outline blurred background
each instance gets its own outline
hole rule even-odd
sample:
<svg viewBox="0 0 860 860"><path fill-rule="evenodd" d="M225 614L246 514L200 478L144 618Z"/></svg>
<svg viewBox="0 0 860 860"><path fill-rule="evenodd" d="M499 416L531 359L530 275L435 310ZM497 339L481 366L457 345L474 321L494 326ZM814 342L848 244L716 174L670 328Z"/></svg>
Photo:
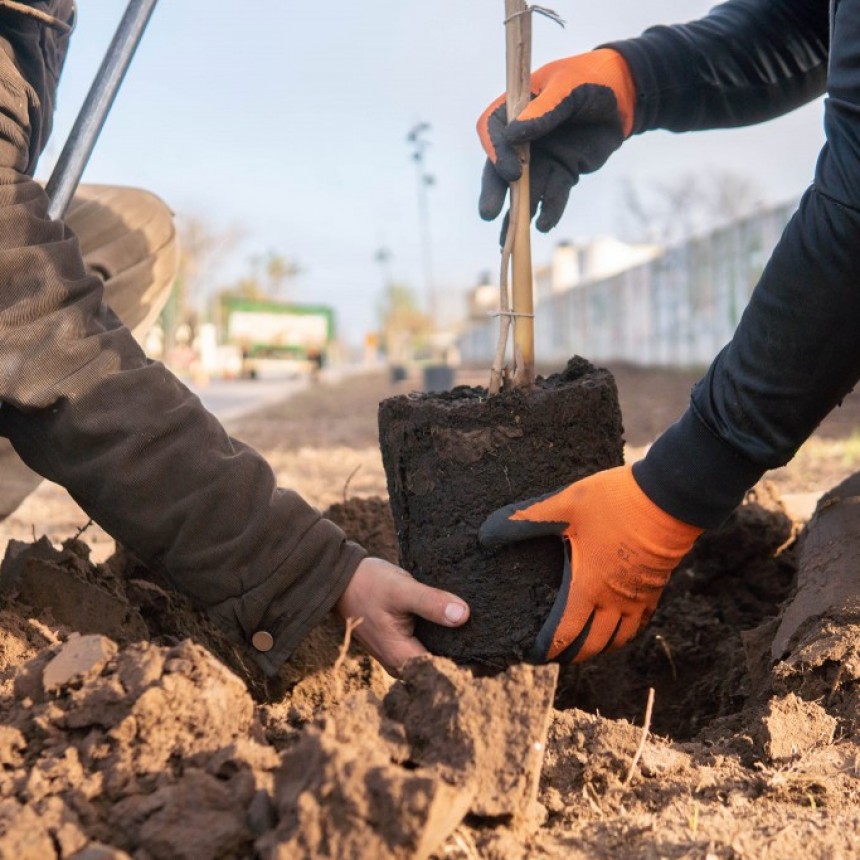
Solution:
<svg viewBox="0 0 860 860"><path fill-rule="evenodd" d="M184 255L172 299L146 345L149 352L200 383L216 378L311 374L338 364L389 365L394 374L417 364L488 363L495 342L499 224L480 221L477 200L483 159L474 126L485 105L505 88L502 0L421 4L395 0L218 4L174 0L158 4L83 180L143 187L161 196L175 211ZM820 100L772 123L748 129L681 135L658 132L629 140L599 173L582 178L557 229L534 239L538 363L560 363L577 351L593 360L626 360L643 364L703 365L725 342L774 242L810 179L823 138ZM651 24L687 21L706 13L711 4L697 0L613 0L591 4L560 0L552 7L567 21L564 28L538 15L534 23L533 66L638 33ZM126 5L116 0L82 0L62 82L53 136L37 173L47 178Z"/></svg>

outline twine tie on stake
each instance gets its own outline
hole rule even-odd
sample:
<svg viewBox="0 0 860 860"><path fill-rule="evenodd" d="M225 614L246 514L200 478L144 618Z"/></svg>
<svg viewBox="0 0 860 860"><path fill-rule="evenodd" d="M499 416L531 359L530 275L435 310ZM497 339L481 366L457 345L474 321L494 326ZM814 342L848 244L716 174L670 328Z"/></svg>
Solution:
<svg viewBox="0 0 860 860"><path fill-rule="evenodd" d="M501 311L492 311L488 312L488 316L493 317L499 317L503 316L512 317L517 317L534 318L534 313L524 313L507 310L508 311Z"/></svg>
<svg viewBox="0 0 860 860"><path fill-rule="evenodd" d="M522 10L515 12L504 19L502 24L506 24L510 21L518 17L535 12L546 17L564 27L566 22L557 12L546 7L535 5L531 5Z"/></svg>

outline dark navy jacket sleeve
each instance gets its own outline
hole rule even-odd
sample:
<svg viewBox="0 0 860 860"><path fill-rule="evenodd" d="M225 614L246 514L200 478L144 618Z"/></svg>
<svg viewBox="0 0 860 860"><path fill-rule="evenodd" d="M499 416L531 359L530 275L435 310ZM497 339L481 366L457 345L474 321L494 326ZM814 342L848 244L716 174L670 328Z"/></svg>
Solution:
<svg viewBox="0 0 860 860"><path fill-rule="evenodd" d="M860 380L860 105L860 0L837 0L832 31L825 111L826 142L817 162L814 181L786 229L754 291L731 342L719 354L700 383L694 388L688 412L657 440L633 472L645 492L655 503L684 521L704 527L718 525L741 500L746 490L768 469L787 463L820 422Z"/></svg>
<svg viewBox="0 0 860 860"><path fill-rule="evenodd" d="M653 27L637 38L605 45L619 51L629 63L637 88L634 133L660 128L674 131L743 126L779 116L821 95L825 88L828 44L828 0L732 0L719 6L703 19L684 25Z"/></svg>

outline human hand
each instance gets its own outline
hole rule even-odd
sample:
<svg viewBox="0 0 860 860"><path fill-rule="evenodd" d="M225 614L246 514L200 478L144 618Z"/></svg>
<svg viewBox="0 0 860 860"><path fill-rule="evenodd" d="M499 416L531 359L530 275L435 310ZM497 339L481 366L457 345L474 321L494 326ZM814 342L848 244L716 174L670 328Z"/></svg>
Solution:
<svg viewBox="0 0 860 860"><path fill-rule="evenodd" d="M557 535L565 540L567 550L561 587L545 624L539 632L531 656L535 661L581 662L600 653L619 649L646 625L673 570L703 530L677 520L658 507L640 489L628 465L593 474L557 492L501 508L490 515L479 529L479 539L487 548L538 536Z"/></svg>
<svg viewBox="0 0 860 860"><path fill-rule="evenodd" d="M448 627L459 627L469 619L469 607L463 600L450 593L420 583L404 570L378 558L365 558L359 565L335 608L344 620L351 618L361 618L362 622L354 629L354 635L391 674L396 675L407 659L428 653L424 647L414 635L414 616Z"/></svg>
<svg viewBox="0 0 860 860"><path fill-rule="evenodd" d="M523 168L515 147L531 142L530 169L530 196L532 217L541 203L541 211L535 226L546 233L557 224L565 208L571 188L577 183L581 174L596 171L632 132L636 90L626 59L613 49L599 49L547 64L531 74L531 86L534 97L520 114L508 124L504 94L486 108L478 122L478 134L488 157L483 173L479 209L482 219L491 220L501 213L509 184L520 177Z"/></svg>

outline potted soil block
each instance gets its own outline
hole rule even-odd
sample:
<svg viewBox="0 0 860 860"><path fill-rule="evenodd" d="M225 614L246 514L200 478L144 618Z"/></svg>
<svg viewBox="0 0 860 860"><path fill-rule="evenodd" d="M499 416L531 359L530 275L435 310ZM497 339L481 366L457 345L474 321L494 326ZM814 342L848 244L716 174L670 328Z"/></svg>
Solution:
<svg viewBox="0 0 860 860"><path fill-rule="evenodd" d="M539 379L532 388L507 390L488 398L486 389L462 386L446 392L402 395L384 400L379 407L380 442L402 566L423 582L457 593L470 603L472 614L466 625L456 630L418 621L417 635L429 650L461 662L501 668L526 656L547 616L560 584L564 548L558 538L539 538L491 551L480 546L476 534L485 517L498 507L555 490L580 478L623 462L623 432L615 382L610 373L576 356L562 373Z"/></svg>

